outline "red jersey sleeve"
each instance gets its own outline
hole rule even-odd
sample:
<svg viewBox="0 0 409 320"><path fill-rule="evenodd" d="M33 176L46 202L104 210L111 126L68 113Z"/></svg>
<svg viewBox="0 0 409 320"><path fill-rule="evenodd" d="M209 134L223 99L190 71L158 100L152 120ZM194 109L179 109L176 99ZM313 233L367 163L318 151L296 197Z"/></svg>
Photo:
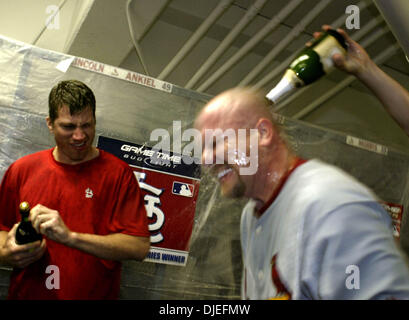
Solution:
<svg viewBox="0 0 409 320"><path fill-rule="evenodd" d="M140 188L132 170L128 166L124 171L121 177L120 186L118 193L115 197L116 201L113 214L111 219L109 228L111 233L122 233L136 236L149 237L150 235L148 228L148 220Z"/></svg>
<svg viewBox="0 0 409 320"><path fill-rule="evenodd" d="M19 221L18 216L19 218L18 205L19 205L18 184L17 177L14 173L12 164L7 170L4 175L0 187L0 231L9 231L13 226L13 225Z"/></svg>

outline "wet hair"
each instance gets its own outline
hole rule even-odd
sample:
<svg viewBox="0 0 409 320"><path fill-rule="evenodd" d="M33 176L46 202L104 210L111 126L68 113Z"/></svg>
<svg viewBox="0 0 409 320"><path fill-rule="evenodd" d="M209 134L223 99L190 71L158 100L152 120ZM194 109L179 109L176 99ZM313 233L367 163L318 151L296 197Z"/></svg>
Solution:
<svg viewBox="0 0 409 320"><path fill-rule="evenodd" d="M58 116L58 111L65 105L69 107L70 113L72 115L82 111L88 107L90 107L93 113L94 118L95 120L95 114L96 102L94 94L90 88L82 82L77 80L67 80L60 82L51 89L49 96L49 117L53 123Z"/></svg>

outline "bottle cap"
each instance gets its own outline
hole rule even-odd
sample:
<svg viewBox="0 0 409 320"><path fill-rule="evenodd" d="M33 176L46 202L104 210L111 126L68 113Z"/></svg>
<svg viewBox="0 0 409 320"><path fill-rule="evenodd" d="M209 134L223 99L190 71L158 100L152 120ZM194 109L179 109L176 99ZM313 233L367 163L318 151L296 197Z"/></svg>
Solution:
<svg viewBox="0 0 409 320"><path fill-rule="evenodd" d="M19 206L20 211L23 212L28 212L30 211L30 207L28 202L24 201L25 202L21 202Z"/></svg>

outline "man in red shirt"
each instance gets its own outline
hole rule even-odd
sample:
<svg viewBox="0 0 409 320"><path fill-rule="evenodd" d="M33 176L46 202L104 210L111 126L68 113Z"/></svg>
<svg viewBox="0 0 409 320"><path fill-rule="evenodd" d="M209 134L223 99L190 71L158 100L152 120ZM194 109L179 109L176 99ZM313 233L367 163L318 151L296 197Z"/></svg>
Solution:
<svg viewBox="0 0 409 320"><path fill-rule="evenodd" d="M12 164L5 173L0 188L0 262L14 267L12 272L9 290L9 299L117 299L119 294L121 264L119 261L128 259L143 260L148 252L150 245L147 217L139 187L132 171L126 163L112 155L91 145L95 135L95 98L93 93L84 83L74 80L60 82L52 89L49 96L49 116L46 123L56 142L56 147L23 157ZM34 228L43 235L43 240L17 246L15 239L17 225L20 219L18 207L21 201L27 201L32 207L29 218ZM51 272L55 278L50 284Z"/></svg>

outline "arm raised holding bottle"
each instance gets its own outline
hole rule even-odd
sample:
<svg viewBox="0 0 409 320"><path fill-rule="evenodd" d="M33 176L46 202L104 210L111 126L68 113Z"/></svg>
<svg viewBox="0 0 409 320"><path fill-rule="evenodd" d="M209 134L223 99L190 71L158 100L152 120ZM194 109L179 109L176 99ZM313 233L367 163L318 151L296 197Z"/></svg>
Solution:
<svg viewBox="0 0 409 320"><path fill-rule="evenodd" d="M297 90L299 88L310 84L316 81L331 71L335 67L332 58L333 54L346 55L347 45L343 36L334 30L329 28L322 33L316 33L316 39L301 50L287 68L283 76L276 86L266 94L266 98L272 102L277 103L286 96Z"/></svg>
<svg viewBox="0 0 409 320"><path fill-rule="evenodd" d="M356 42L350 38L348 34L342 29L336 29L342 35L348 45L347 55L335 54L332 56L335 66L342 70L355 76L364 84L368 87L381 102L385 108L406 133L409 135L409 92L396 81L388 75L373 62L364 48ZM323 31L329 30L330 26L324 24ZM317 37L321 34L317 32L313 37Z"/></svg>

